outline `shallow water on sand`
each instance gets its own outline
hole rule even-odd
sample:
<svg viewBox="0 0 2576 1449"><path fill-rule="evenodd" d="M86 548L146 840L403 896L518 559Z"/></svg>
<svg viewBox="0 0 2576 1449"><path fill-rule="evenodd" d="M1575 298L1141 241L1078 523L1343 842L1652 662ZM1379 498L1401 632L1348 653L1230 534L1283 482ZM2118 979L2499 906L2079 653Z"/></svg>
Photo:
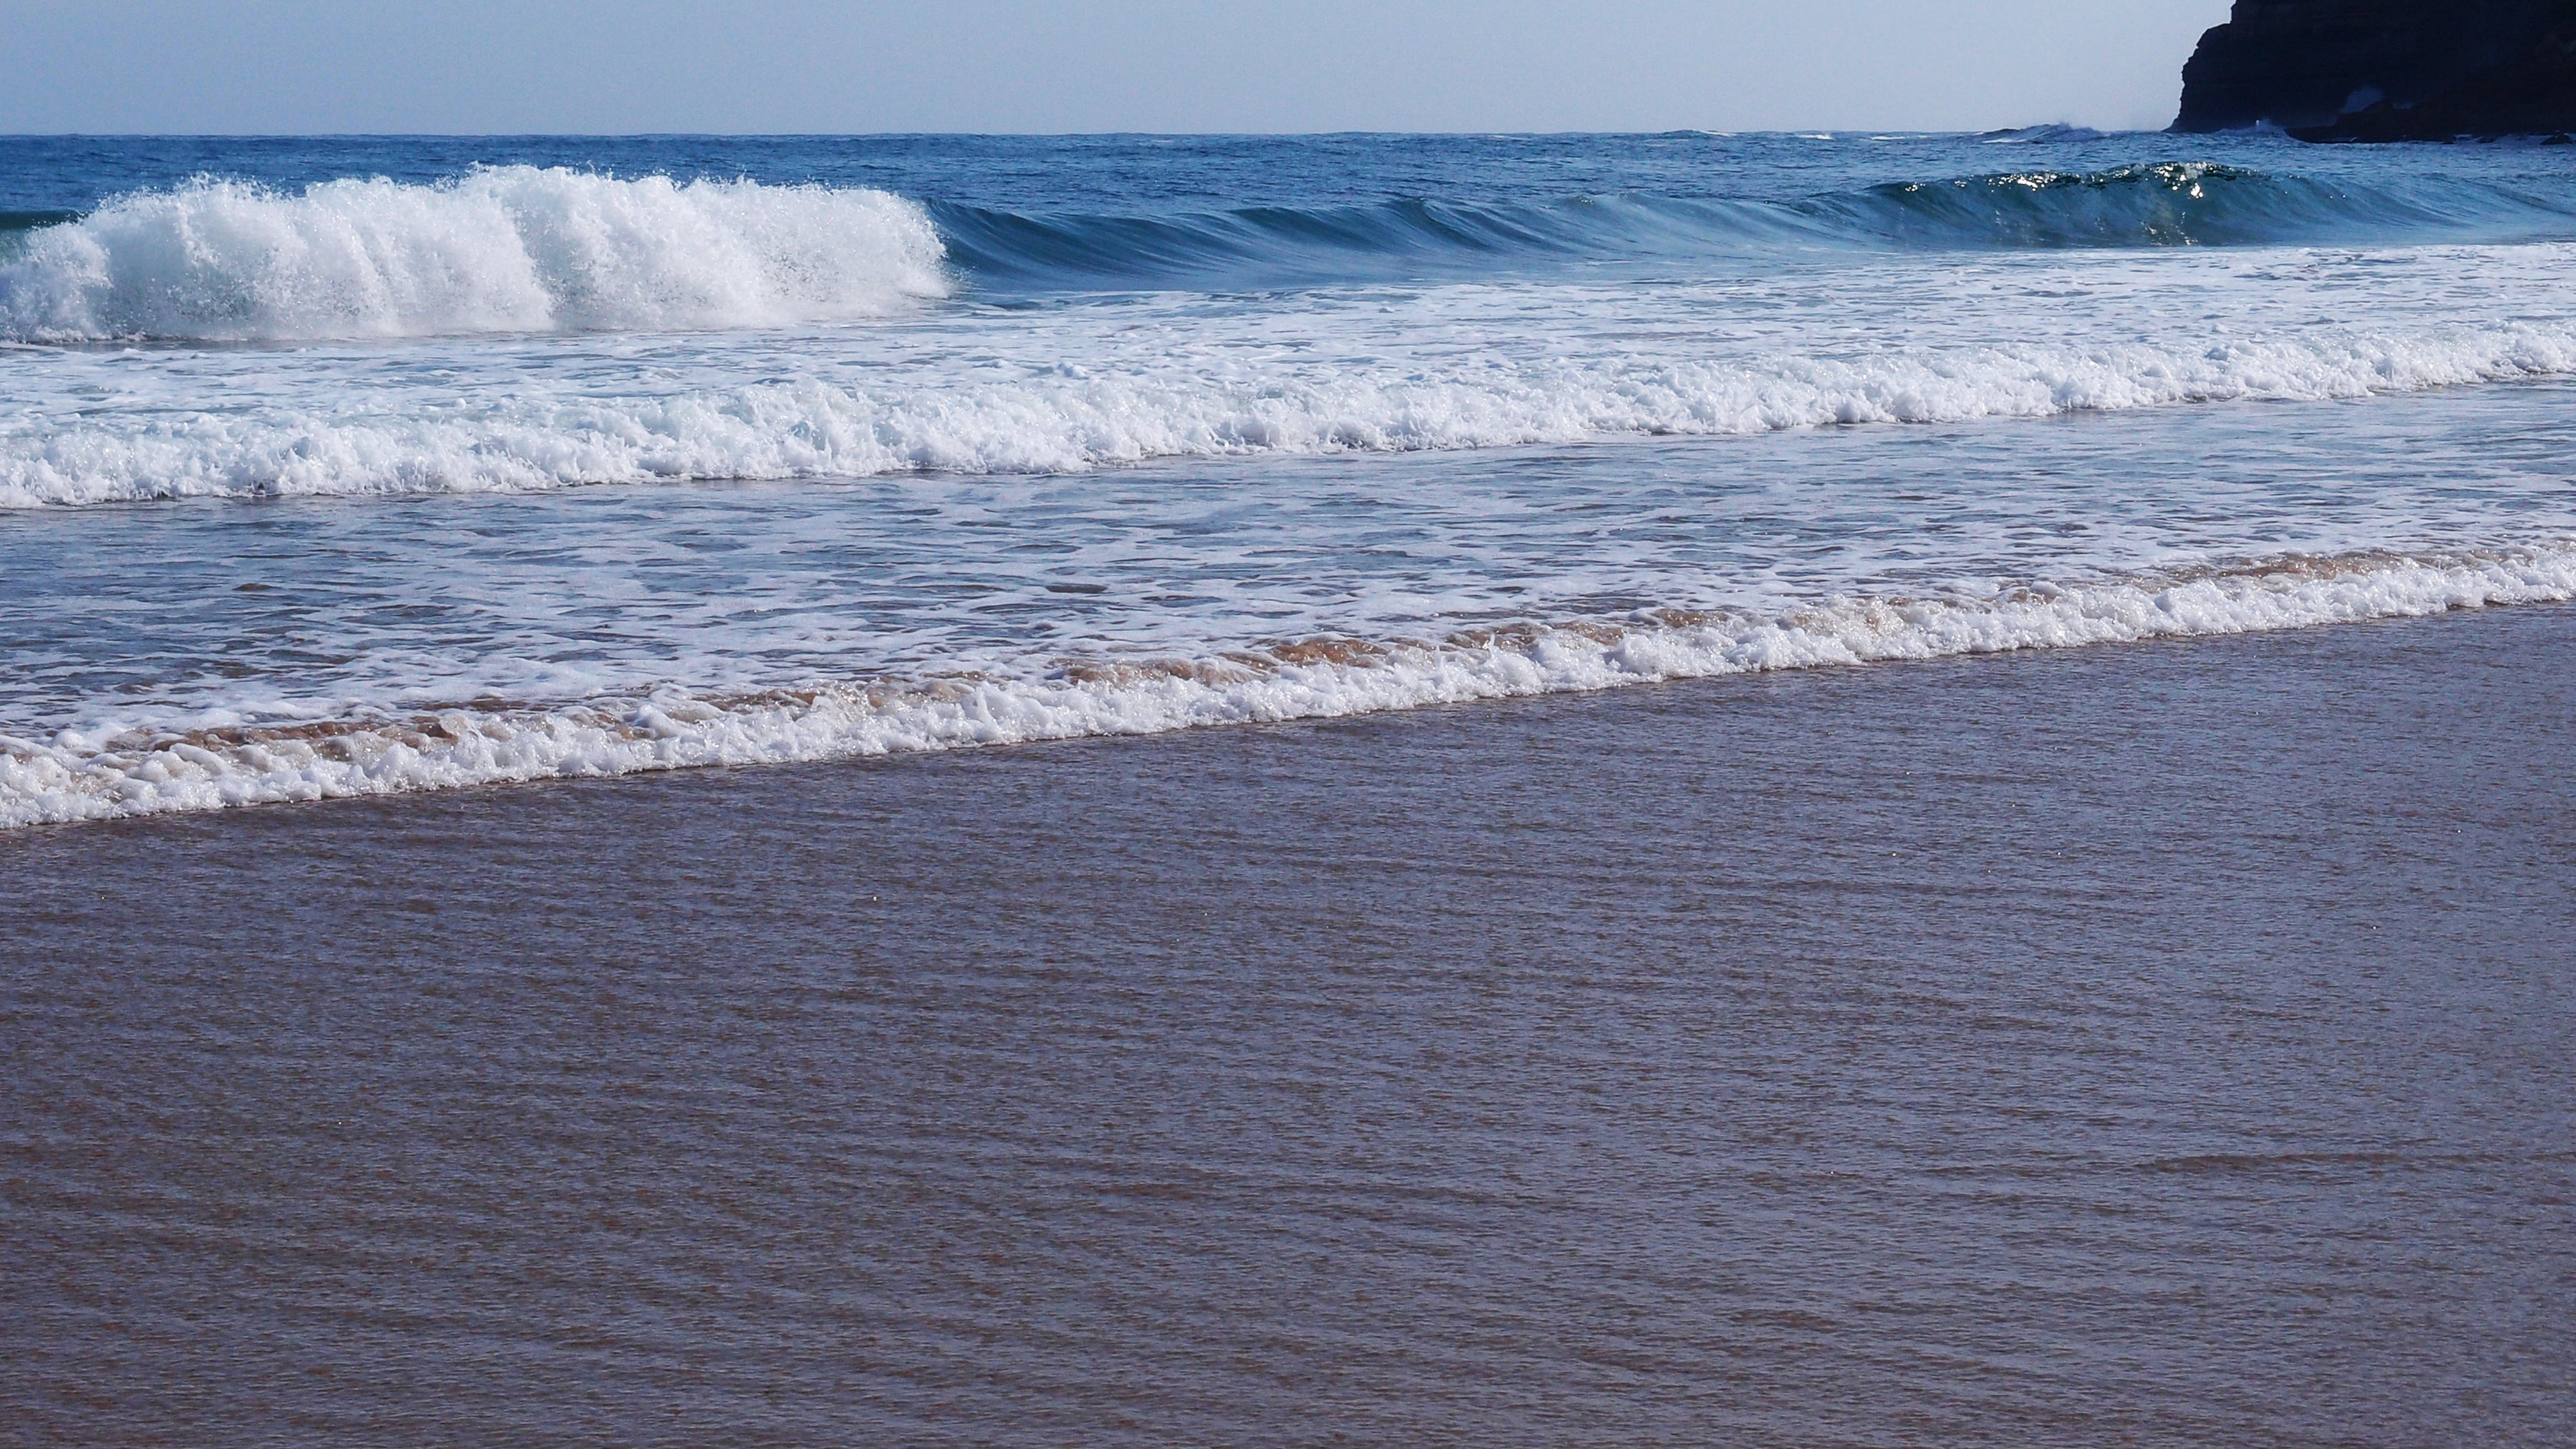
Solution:
<svg viewBox="0 0 2576 1449"><path fill-rule="evenodd" d="M2546 1445L2576 1431L2576 997L2567 942L2576 918L2576 612L2543 606L2297 633L1719 681L1331 723L23 831L0 837L0 1134L0 1347L11 1436L31 1444L1031 1443Z"/></svg>

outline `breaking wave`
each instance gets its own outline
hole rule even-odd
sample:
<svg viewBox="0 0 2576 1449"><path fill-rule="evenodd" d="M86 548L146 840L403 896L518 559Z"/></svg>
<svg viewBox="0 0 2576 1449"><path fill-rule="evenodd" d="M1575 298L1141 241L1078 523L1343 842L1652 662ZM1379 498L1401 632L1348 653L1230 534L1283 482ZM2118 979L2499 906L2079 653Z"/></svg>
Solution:
<svg viewBox="0 0 2576 1449"><path fill-rule="evenodd" d="M46 742L0 736L0 827L702 766L806 761L1089 736L1146 734L1218 724L1305 719L1718 675L2200 635L2224 635L2508 604L2576 600L2576 539L2545 547L2414 557L2383 554L2291 558L2191 575L2032 586L1985 598L1845 598L1769 615L1679 612L1477 629L1437 639L1313 639L1177 660L1062 660L1018 678L977 675L909 681L822 681L791 689L698 694L679 687L557 706L473 700L445 710L263 727L61 734Z"/></svg>
<svg viewBox="0 0 2576 1449"><path fill-rule="evenodd" d="M1194 288L1507 273L1565 264L1817 248L1933 250L2535 239L2576 235L2576 213L2541 199L2470 181L2420 178L2376 187L2204 163L2155 163L2088 172L2035 171L1901 183L1787 201L1700 199L1625 193L1493 206L1414 198L1362 205L1125 216L1027 213L818 186L614 177L524 166L484 168L438 185L339 179L292 193L216 179L114 199L90 214L0 213L0 338L53 342L124 339L275 341L472 334L742 328L872 317L951 292L957 278L1010 292Z"/></svg>
<svg viewBox="0 0 2576 1449"><path fill-rule="evenodd" d="M267 341L501 333L737 328L875 316L950 290L939 239L919 206L883 192L649 177L629 179L513 165L479 170L437 186L379 180L331 180L294 193L215 179L114 199L88 215L22 232L0 257L0 337L45 341L132 339Z"/></svg>

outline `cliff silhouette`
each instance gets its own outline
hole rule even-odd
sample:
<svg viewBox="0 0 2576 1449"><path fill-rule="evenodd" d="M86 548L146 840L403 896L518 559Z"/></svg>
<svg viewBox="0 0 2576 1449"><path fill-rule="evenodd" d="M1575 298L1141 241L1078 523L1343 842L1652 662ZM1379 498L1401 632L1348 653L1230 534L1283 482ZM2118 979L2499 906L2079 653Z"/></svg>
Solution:
<svg viewBox="0 0 2576 1449"><path fill-rule="evenodd" d="M2449 140L2460 136L2547 135L2576 131L2576 0L2238 0L2227 23L2207 31L2184 70L2184 95L2174 131L2205 132L2270 124L2308 140Z"/></svg>

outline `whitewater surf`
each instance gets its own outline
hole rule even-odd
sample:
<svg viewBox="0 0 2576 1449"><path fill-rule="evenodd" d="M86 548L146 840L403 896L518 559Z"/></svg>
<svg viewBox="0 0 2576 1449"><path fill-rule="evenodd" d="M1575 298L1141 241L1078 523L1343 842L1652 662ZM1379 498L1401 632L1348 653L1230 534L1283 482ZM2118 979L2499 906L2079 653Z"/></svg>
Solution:
<svg viewBox="0 0 2576 1449"><path fill-rule="evenodd" d="M2576 186L2556 151L2502 147L2357 162L2258 136L2175 139L2044 129L2001 136L678 141L7 142L24 183L0 207L0 622L20 645L0 686L0 822L9 825L690 765L804 759L1347 713L1740 671L2265 629L2569 597L2568 395L2576 369Z"/></svg>

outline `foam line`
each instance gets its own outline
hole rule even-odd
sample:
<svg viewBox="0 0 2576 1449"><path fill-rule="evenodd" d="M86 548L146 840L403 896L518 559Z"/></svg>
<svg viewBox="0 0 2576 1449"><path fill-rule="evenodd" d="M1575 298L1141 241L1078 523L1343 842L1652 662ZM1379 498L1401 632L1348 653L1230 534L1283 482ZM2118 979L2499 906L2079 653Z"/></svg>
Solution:
<svg viewBox="0 0 2576 1449"><path fill-rule="evenodd" d="M1437 640L1313 640L1175 661L1063 661L1020 677L818 682L792 690L697 695L681 688L555 707L479 703L402 718L360 718L283 727L0 739L0 827L700 766L805 761L1088 736L1146 734L1217 724L1304 719L1687 678L2184 636L2224 635L2496 605L2576 599L2576 539L2541 547L2417 557L2381 554L2289 559L2193 576L2039 585L1981 603L1899 598L1836 599L1772 615L1659 614L1486 629Z"/></svg>
<svg viewBox="0 0 2576 1449"><path fill-rule="evenodd" d="M1072 472L1162 458L1423 451L1573 442L1626 435L1738 435L1825 425L2040 417L2215 401L2331 399L2576 373L2576 329L2533 325L2406 332L2347 330L2209 346L2033 344L1918 351L1856 361L1788 356L1736 363L1623 360L1456 366L1381 377L1355 367L1243 381L1183 372L1085 375L936 387L851 388L808 379L654 398L525 403L357 417L276 407L246 414L143 414L81 418L75 428L0 430L0 508L175 498L528 491L596 483L882 475L918 471L994 474Z"/></svg>

